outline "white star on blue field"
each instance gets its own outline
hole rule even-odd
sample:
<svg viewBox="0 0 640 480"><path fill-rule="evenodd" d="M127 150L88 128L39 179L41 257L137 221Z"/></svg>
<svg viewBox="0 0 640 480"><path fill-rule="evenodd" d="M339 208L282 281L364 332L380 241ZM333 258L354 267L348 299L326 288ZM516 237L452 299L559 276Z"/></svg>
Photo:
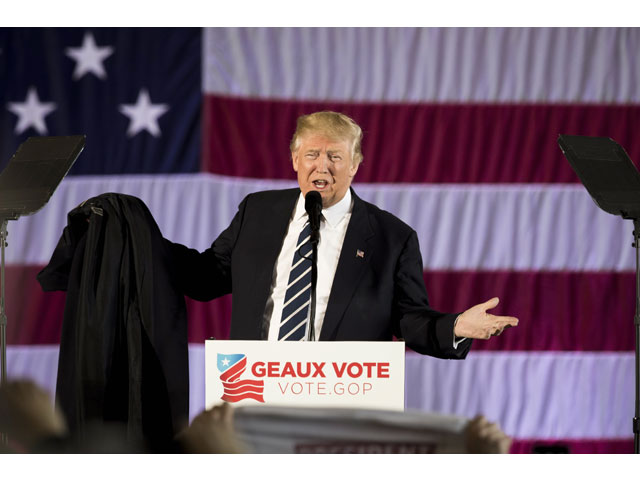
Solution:
<svg viewBox="0 0 640 480"><path fill-rule="evenodd" d="M76 66L73 75L73 80L78 80L88 73L92 73L97 77L104 80L107 76L103 63L109 56L113 54L114 50L111 46L105 46L101 47L97 46L92 32L86 32L84 36L82 46L78 48L68 47L65 51L66 55L70 57L76 61Z"/></svg>
<svg viewBox="0 0 640 480"><path fill-rule="evenodd" d="M170 109L166 104L153 104L146 89L141 89L139 93L135 104L124 104L119 106L119 111L130 119L129 127L126 134L131 137L144 130L157 137L161 134L158 124L158 118Z"/></svg>
<svg viewBox="0 0 640 480"><path fill-rule="evenodd" d="M8 102L7 109L18 116L17 122L15 128L15 133L19 135L32 127L39 135L47 135L47 129L45 121L45 117L57 108L55 103L51 102L41 102L38 95L36 88L32 86L28 90L26 98L24 102Z"/></svg>
<svg viewBox="0 0 640 480"><path fill-rule="evenodd" d="M41 135L61 136L86 135L86 144L83 154L70 170L69 175L165 174L200 172L201 150L202 66L202 28L0 28L0 170L28 136Z"/></svg>

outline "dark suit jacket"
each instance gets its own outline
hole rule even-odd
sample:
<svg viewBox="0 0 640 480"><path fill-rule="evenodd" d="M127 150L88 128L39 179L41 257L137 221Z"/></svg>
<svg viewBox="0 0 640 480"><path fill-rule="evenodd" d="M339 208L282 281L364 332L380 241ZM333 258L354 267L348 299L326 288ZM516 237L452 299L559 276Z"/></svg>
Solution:
<svg viewBox="0 0 640 480"><path fill-rule="evenodd" d="M352 190L354 205L333 283L319 340L356 341L376 341L391 340L393 336L404 339L408 346L418 352L442 358L464 358L472 342L466 341L453 350L453 324L457 315L437 312L429 306L423 278L423 269L416 232L393 215L359 198ZM230 339L264 339L269 326L263 325L263 316L271 288L274 270L300 189L252 193L242 201L232 223L204 253L176 244L170 244L176 256L179 282L185 294L195 299L204 301L233 292ZM357 250L364 252L363 257L356 255Z"/></svg>

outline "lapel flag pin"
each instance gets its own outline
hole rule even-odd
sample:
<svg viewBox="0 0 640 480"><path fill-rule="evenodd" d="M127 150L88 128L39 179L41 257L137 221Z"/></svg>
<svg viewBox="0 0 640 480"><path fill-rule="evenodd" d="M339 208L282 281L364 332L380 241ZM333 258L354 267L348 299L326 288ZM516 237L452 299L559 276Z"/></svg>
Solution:
<svg viewBox="0 0 640 480"><path fill-rule="evenodd" d="M356 253L356 256L360 258L364 258L364 253L363 251L358 249Z"/></svg>

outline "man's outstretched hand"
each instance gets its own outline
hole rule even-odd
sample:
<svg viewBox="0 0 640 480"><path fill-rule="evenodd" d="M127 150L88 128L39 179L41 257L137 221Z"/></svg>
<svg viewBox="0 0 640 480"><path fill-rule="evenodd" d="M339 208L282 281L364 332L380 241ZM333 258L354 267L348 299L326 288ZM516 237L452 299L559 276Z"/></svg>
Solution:
<svg viewBox="0 0 640 480"><path fill-rule="evenodd" d="M519 321L516 317L506 316L497 316L486 312L499 304L499 298L495 297L485 302L474 306L461 314L458 319L454 329L455 336L476 339L488 339L492 336L500 335L505 328L517 326Z"/></svg>

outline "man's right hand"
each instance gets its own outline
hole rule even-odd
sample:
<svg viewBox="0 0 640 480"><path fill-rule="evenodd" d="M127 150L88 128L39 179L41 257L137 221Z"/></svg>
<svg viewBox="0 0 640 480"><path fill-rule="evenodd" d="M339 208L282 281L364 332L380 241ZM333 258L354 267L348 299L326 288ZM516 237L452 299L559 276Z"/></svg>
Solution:
<svg viewBox="0 0 640 480"><path fill-rule="evenodd" d="M505 328L517 326L519 321L516 317L506 316L498 316L487 313L487 310L494 308L499 304L499 297L495 297L485 302L471 307L460 315L454 329L454 336L459 337L477 339L488 339L492 336L500 335Z"/></svg>

